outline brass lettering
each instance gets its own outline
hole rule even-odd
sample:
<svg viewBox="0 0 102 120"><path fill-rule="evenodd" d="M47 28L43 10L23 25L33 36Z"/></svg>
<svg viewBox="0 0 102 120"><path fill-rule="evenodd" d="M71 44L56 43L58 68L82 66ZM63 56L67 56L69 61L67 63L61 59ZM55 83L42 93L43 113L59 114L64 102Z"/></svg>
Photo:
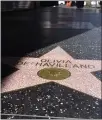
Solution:
<svg viewBox="0 0 102 120"><path fill-rule="evenodd" d="M37 61L36 66L40 65L38 66L42 66L42 63L38 63Z"/></svg>
<svg viewBox="0 0 102 120"><path fill-rule="evenodd" d="M87 68L87 65L81 65L80 63L80 67L83 68Z"/></svg>
<svg viewBox="0 0 102 120"><path fill-rule="evenodd" d="M71 65L69 64L65 64L65 67L71 68Z"/></svg>
<svg viewBox="0 0 102 120"><path fill-rule="evenodd" d="M56 63L49 63L49 64L52 68L55 64Z"/></svg>
<svg viewBox="0 0 102 120"><path fill-rule="evenodd" d="M56 60L58 64L59 63L63 61L62 60Z"/></svg>
<svg viewBox="0 0 102 120"><path fill-rule="evenodd" d="M23 65L25 65L29 64L29 62L24 62Z"/></svg>
<svg viewBox="0 0 102 120"><path fill-rule="evenodd" d="M64 63L65 63L64 59L63 62Z"/></svg>
<svg viewBox="0 0 102 120"><path fill-rule="evenodd" d="M47 60L47 62L52 63L57 62L54 60Z"/></svg>
<svg viewBox="0 0 102 120"><path fill-rule="evenodd" d="M64 63L71 63L72 65L71 61L68 60Z"/></svg>
<svg viewBox="0 0 102 120"><path fill-rule="evenodd" d="M47 62L47 60L45 59L41 59L41 62Z"/></svg>
<svg viewBox="0 0 102 120"><path fill-rule="evenodd" d="M46 66L49 67L49 65L50 64L46 63L42 65L44 66L42 67Z"/></svg>
<svg viewBox="0 0 102 120"><path fill-rule="evenodd" d="M65 66L61 66L63 65L59 63L59 67L63 67Z"/></svg>
<svg viewBox="0 0 102 120"><path fill-rule="evenodd" d="M93 65L88 65L88 69L89 67L91 69L96 67Z"/></svg>
<svg viewBox="0 0 102 120"><path fill-rule="evenodd" d="M75 67L79 68L79 67L76 63L75 65L74 63L73 68Z"/></svg>
<svg viewBox="0 0 102 120"><path fill-rule="evenodd" d="M57 63L56 67L59 67L59 64Z"/></svg>
<svg viewBox="0 0 102 120"><path fill-rule="evenodd" d="M65 64L65 67L68 67L68 64Z"/></svg>

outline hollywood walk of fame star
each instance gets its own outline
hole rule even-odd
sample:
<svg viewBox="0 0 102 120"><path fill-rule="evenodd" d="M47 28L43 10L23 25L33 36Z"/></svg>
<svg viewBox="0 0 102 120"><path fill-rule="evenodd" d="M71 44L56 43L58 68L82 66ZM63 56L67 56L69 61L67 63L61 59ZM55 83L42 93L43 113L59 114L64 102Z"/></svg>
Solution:
<svg viewBox="0 0 102 120"><path fill-rule="evenodd" d="M78 60L73 58L61 48L59 46L57 47L51 51L47 53L39 58L35 58L23 57L19 62L16 66L19 70L10 75L5 78L4 77L4 82L2 86L2 93L23 88L40 84L47 83L52 81L65 86L72 88L76 90L97 98L101 99L101 81L99 80L93 75L90 73L96 71L101 70L101 61L99 60ZM83 68L77 67L79 66L72 68L74 67L64 68L71 72L71 76L65 79L61 80L50 80L44 79L42 78L37 75L38 71L49 66L44 65L42 66L36 63L40 63L42 59L44 60L46 59L51 61L59 60L70 61L69 64L71 63L72 64L77 65L81 64L90 65L90 64L94 66L93 68L91 65L91 68L87 68L81 67ZM4 60L5 63L10 61L6 59L7 61ZM23 63L22 62L26 64L19 64L19 63ZM12 66L12 63L8 63L11 64ZM27 64L30 63L32 64ZM63 67L62 65L61 67Z"/></svg>

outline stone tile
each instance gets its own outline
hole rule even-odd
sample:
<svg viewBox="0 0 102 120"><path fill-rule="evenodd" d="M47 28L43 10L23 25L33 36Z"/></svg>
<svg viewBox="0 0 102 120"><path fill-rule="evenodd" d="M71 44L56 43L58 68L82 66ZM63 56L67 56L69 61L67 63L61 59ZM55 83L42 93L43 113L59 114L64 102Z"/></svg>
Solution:
<svg viewBox="0 0 102 120"><path fill-rule="evenodd" d="M42 55L49 51L57 46L60 46L61 47L73 57L77 59L93 59L100 60L102 59L101 54L101 27L97 27L99 28L95 28L89 31L76 36L62 41L51 45L51 46L46 47L39 50L35 52L30 53L26 56L34 57L37 57Z"/></svg>
<svg viewBox="0 0 102 120"><path fill-rule="evenodd" d="M74 90L75 89L68 88L63 86L56 83L50 82L52 83L41 84L43 85L34 86L29 88L23 89L17 91L13 91L8 93L3 93L1 96L2 109L2 113L9 114L22 114L31 115L50 116L59 117L78 118L99 118L97 119L102 118L101 109L101 107L102 101L98 99L87 95Z"/></svg>

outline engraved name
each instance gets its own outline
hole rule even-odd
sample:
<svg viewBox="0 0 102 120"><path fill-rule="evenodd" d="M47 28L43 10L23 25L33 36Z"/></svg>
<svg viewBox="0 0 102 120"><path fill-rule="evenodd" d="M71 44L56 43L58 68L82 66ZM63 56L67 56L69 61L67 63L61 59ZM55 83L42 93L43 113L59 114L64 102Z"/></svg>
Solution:
<svg viewBox="0 0 102 120"><path fill-rule="evenodd" d="M34 62L22 61L17 64L20 65L27 65L25 66L29 65L32 66L45 67L53 67L66 68L78 68L87 69L91 69L95 68L95 66L90 64L85 65L87 64L74 64L69 60L52 60L46 59L42 59L38 62Z"/></svg>

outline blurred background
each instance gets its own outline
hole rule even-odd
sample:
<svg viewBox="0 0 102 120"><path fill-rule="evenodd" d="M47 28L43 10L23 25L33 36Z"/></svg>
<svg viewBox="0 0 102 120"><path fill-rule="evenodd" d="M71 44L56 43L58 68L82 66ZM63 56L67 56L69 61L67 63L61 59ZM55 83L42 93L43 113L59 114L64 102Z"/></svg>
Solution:
<svg viewBox="0 0 102 120"><path fill-rule="evenodd" d="M58 6L74 7L73 6L79 7L77 6L82 7L80 6L87 7L94 7L98 8L96 7L101 7L102 1L101 2L99 1L86 0L84 1L1 1L1 10L4 11L20 10L23 9L32 9L41 7L54 6L52 7ZM84 3L79 3L82 2ZM84 5L81 5L82 4Z"/></svg>

